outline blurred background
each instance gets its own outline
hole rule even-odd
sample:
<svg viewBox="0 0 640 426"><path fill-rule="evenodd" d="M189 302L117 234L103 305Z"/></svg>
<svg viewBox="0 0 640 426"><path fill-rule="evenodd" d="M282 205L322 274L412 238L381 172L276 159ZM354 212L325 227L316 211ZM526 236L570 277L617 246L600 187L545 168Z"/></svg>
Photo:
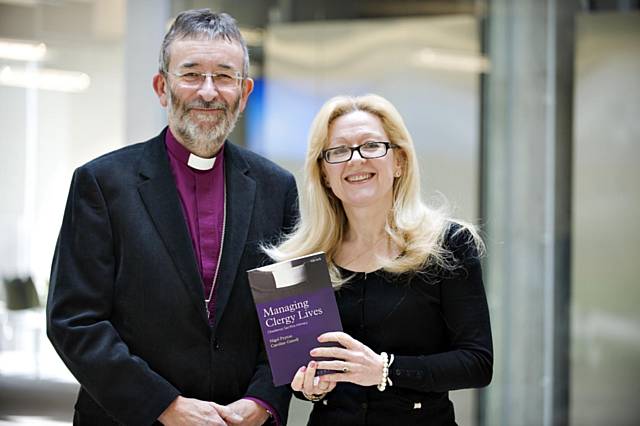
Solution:
<svg viewBox="0 0 640 426"><path fill-rule="evenodd" d="M207 0L0 0L0 357L0 424L58 425L70 423L77 384L45 338L44 308L51 260L73 169L98 155L158 134L167 121L151 88L160 42L173 16L184 9L207 7L236 16L251 50L251 75L257 86L231 140L271 158L300 176L308 127L323 101L336 94L378 93L392 101L403 116L415 142L421 164L424 196L438 203L446 196L457 216L479 224L486 239L485 280L491 310L495 350L494 382L486 389L453 392L459 425L640 425L640 285L638 281L640 196L640 2L631 0ZM290 425L303 425L310 407L306 402L292 401Z"/></svg>

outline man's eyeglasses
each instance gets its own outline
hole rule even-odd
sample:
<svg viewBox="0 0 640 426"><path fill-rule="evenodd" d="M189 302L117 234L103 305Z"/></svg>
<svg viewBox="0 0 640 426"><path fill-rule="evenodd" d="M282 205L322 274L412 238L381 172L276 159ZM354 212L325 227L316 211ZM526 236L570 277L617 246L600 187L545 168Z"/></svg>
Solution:
<svg viewBox="0 0 640 426"><path fill-rule="evenodd" d="M370 141L354 147L349 147L345 145L327 149L322 151L322 158L328 163L335 164L350 161L354 151L358 151L361 158L368 159L380 158L386 155L389 149L399 148L398 146L390 142Z"/></svg>
<svg viewBox="0 0 640 426"><path fill-rule="evenodd" d="M208 77L211 77L213 82L217 89L224 90L230 90L238 88L244 79L240 72L232 71L215 73L205 73L190 71L182 73L172 72L166 71L166 73L174 76L179 84L185 87L193 88L200 87Z"/></svg>

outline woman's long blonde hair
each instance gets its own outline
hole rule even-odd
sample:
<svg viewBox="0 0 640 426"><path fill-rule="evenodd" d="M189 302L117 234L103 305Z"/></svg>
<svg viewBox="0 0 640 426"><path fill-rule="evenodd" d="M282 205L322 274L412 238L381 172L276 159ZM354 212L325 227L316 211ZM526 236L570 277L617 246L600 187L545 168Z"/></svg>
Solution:
<svg viewBox="0 0 640 426"><path fill-rule="evenodd" d="M326 102L314 118L310 131L304 169L304 178L300 193L300 218L295 228L279 245L262 248L274 261L282 261L320 251L325 251L332 281L336 287L344 282L334 262L335 255L348 227L348 221L340 200L323 183L322 164L322 152L328 145L328 134L330 125L336 118L355 111L365 111L378 117L390 141L398 146L404 158L401 176L396 178L393 185L393 204L387 219L385 230L391 240L398 246L400 254L397 258L384 261L382 268L388 272L399 273L418 271L431 264L452 269L449 253L443 246L444 236L452 222L464 225L458 229L468 229L480 249L482 242L472 226L450 218L443 210L429 207L421 200L419 167L412 139L398 111L389 101L378 95L369 94L361 97L337 96Z"/></svg>

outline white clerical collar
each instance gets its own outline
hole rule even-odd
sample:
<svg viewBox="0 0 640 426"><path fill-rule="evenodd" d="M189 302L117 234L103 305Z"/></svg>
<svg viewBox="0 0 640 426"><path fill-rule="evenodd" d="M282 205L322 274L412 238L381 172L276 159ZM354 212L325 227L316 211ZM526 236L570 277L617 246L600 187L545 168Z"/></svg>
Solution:
<svg viewBox="0 0 640 426"><path fill-rule="evenodd" d="M203 158L191 153L189 156L188 163L187 163L189 167L199 170L210 170L214 167L215 161L217 157L209 158Z"/></svg>

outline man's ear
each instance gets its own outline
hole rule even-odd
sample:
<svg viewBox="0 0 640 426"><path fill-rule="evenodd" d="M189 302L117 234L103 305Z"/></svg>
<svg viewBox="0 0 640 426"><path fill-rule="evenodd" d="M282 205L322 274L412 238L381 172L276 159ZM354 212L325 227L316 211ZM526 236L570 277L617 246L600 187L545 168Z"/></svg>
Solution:
<svg viewBox="0 0 640 426"><path fill-rule="evenodd" d="M168 103L168 99L167 92L168 89L166 80L164 75L158 72L153 78L153 88L155 92L159 99L160 103L163 107L167 107Z"/></svg>
<svg viewBox="0 0 640 426"><path fill-rule="evenodd" d="M246 78L243 83L241 97L239 107L240 112L243 112L246 106L249 96L253 90L254 86L254 81L250 78Z"/></svg>

